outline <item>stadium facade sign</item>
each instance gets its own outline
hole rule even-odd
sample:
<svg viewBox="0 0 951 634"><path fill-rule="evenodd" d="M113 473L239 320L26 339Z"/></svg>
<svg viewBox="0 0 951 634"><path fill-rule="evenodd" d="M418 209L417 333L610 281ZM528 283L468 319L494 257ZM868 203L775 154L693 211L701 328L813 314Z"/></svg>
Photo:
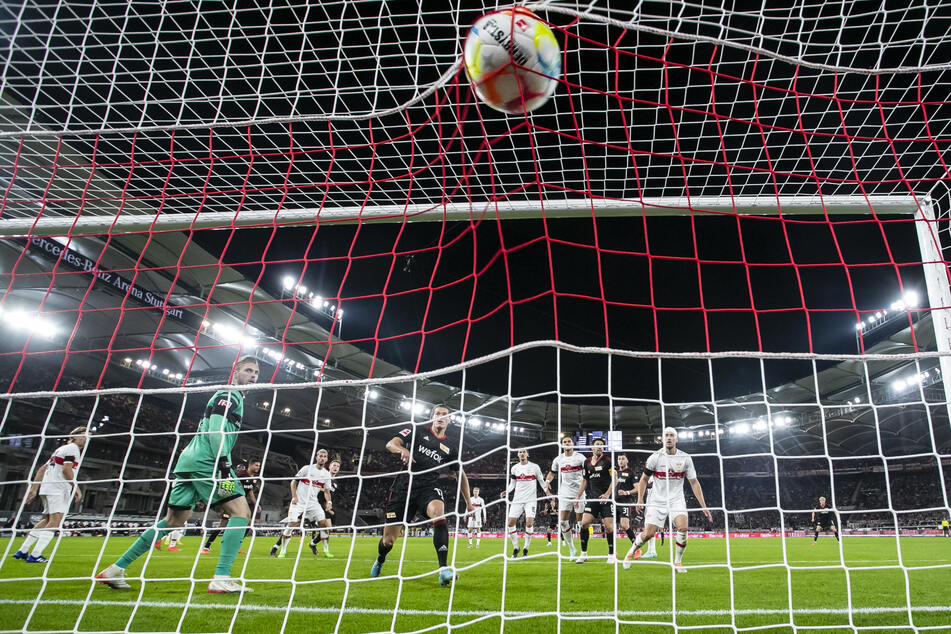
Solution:
<svg viewBox="0 0 951 634"><path fill-rule="evenodd" d="M94 274L98 280L143 303L156 308L164 308L166 315L180 321L191 322L190 314L185 312L181 307L173 306L166 306L167 296L162 294L146 290L120 275L114 272L99 269L95 261L53 240L43 237L31 237L30 242L37 252L51 259L61 261L77 270Z"/></svg>

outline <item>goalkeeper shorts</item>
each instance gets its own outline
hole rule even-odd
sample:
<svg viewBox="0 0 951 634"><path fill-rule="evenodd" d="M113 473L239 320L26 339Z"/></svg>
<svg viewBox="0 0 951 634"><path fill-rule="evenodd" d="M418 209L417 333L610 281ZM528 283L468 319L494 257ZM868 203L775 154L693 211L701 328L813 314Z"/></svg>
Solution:
<svg viewBox="0 0 951 634"><path fill-rule="evenodd" d="M234 484L233 491L226 492L221 490L219 486L220 482L207 474L183 473L176 473L168 500L168 507L176 509L193 509L197 503L201 502L213 506L244 496L244 490L240 482L236 479L229 480Z"/></svg>

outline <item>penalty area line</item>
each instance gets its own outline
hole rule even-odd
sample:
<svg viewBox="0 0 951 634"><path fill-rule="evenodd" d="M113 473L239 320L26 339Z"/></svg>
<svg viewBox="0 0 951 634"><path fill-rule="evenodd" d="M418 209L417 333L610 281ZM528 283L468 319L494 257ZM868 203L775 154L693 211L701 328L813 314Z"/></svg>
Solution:
<svg viewBox="0 0 951 634"><path fill-rule="evenodd" d="M39 600L39 606L92 606L158 608L179 610L188 609L236 610L237 604L142 601L138 602L97 600ZM820 615L908 613L908 607L894 607L838 608L804 608L791 610L794 615ZM322 614L339 614L340 607L281 606L241 603L240 611L309 613ZM671 610L621 610L617 612L565 611L561 615L570 617L611 618L616 615L620 617L673 616ZM676 615L685 616L772 615L788 615L789 609L757 609L719 610L679 610ZM372 615L393 615L393 609L367 608L348 606L345 612ZM418 609L400 609L398 614L418 616L446 616L446 610ZM451 615L468 617L500 615L500 611L454 610ZM951 611L951 606L911 606L911 612L918 613L946 612ZM554 612L536 611L506 611L505 616L553 616ZM32 605L37 601L25 599L0 599L0 605Z"/></svg>

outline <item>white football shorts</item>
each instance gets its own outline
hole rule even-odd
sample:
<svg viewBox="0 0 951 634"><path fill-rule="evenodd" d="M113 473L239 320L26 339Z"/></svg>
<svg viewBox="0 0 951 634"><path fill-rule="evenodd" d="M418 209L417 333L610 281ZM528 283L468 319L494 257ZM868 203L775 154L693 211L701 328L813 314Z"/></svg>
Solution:
<svg viewBox="0 0 951 634"><path fill-rule="evenodd" d="M291 503L288 512L288 522L295 523L299 521L302 515L307 520L314 522L318 522L323 521L326 517L324 509L318 504L310 504L304 505Z"/></svg>
<svg viewBox="0 0 951 634"><path fill-rule="evenodd" d="M526 519L527 519L536 517L537 501L534 500L529 502L513 502L509 504L508 518L519 518L524 512Z"/></svg>
<svg viewBox="0 0 951 634"><path fill-rule="evenodd" d="M569 492L564 496L558 495L558 512L574 510L574 512L580 516L583 512L585 502L585 498L576 499L577 491Z"/></svg>
<svg viewBox="0 0 951 634"><path fill-rule="evenodd" d="M685 497L681 497L670 500L669 502L653 500L646 505L645 518L645 525L650 524L659 527L663 527L665 521L669 516L672 520L682 515L687 516L687 511Z"/></svg>
<svg viewBox="0 0 951 634"><path fill-rule="evenodd" d="M43 515L47 515L59 513L66 514L69 509L71 498L70 492L62 492L64 493L44 494L40 495L43 505Z"/></svg>

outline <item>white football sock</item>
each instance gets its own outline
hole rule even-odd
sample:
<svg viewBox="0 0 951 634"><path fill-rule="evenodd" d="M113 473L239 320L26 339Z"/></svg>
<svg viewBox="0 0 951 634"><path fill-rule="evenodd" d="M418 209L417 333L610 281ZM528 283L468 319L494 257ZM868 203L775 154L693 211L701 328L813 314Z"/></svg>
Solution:
<svg viewBox="0 0 951 634"><path fill-rule="evenodd" d="M55 529L42 530L38 538L36 543L30 554L34 557L38 557L42 555L44 550L55 535Z"/></svg>
<svg viewBox="0 0 951 634"><path fill-rule="evenodd" d="M527 550L531 543L532 538L534 531L534 527L527 527L524 535L523 544L523 549Z"/></svg>
<svg viewBox="0 0 951 634"><path fill-rule="evenodd" d="M560 530L561 536L570 550L574 549L573 541L573 537L570 524L567 519L560 522Z"/></svg>
<svg viewBox="0 0 951 634"><path fill-rule="evenodd" d="M628 551L628 554L632 554L644 543L642 537L641 532L637 533L634 541Z"/></svg>
<svg viewBox="0 0 951 634"><path fill-rule="evenodd" d="M508 535L514 549L518 549L518 539L515 526L508 526L507 529Z"/></svg>
<svg viewBox="0 0 951 634"><path fill-rule="evenodd" d="M681 563L682 559L687 543L687 531L678 531L675 538L675 563Z"/></svg>
<svg viewBox="0 0 951 634"><path fill-rule="evenodd" d="M29 553L32 546L37 540L41 531L33 529L29 532L25 540L18 551L25 554Z"/></svg>
<svg viewBox="0 0 951 634"><path fill-rule="evenodd" d="M656 554L656 535L647 541L647 554Z"/></svg>

